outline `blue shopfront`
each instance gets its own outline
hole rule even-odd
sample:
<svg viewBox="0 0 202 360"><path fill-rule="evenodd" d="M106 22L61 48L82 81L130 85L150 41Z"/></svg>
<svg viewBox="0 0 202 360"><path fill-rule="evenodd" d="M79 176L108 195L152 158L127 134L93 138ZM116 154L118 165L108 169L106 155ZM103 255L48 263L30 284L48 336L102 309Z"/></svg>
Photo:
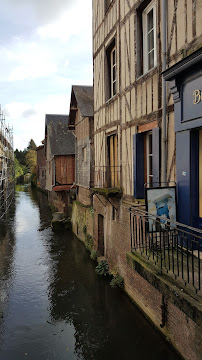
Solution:
<svg viewBox="0 0 202 360"><path fill-rule="evenodd" d="M188 56L170 68L163 73L164 79L169 82L174 101L175 115L176 149L176 162L177 202L177 206L178 222L202 229L202 48Z"/></svg>

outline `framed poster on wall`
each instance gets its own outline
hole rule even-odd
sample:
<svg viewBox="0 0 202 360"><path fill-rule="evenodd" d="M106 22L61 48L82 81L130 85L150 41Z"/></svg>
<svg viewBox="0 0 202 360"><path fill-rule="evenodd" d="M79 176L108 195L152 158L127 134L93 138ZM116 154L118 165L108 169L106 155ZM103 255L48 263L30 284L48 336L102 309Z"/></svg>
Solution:
<svg viewBox="0 0 202 360"><path fill-rule="evenodd" d="M161 227L164 227L165 222L168 220L171 226L173 221L175 222L176 220L176 188L177 187L173 186L171 187L149 188L145 188L146 196L146 208L148 213L154 217L158 219L158 223L160 222ZM154 219L149 219L149 231L158 231L157 226L155 223Z"/></svg>

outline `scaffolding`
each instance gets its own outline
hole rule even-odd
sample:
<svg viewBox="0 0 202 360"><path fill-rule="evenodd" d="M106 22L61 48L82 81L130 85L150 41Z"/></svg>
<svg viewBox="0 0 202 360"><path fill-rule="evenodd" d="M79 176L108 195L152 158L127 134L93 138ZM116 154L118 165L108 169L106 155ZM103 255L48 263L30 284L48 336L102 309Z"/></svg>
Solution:
<svg viewBox="0 0 202 360"><path fill-rule="evenodd" d="M14 161L13 138L13 128L6 124L5 117L0 106L0 221L8 210L13 200L14 196L15 183L14 168Z"/></svg>

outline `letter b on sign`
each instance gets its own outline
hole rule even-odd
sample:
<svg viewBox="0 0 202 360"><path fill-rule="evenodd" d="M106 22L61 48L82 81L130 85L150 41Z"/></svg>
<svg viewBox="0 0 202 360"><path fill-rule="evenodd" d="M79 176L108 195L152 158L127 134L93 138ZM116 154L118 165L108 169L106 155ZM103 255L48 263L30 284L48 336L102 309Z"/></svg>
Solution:
<svg viewBox="0 0 202 360"><path fill-rule="evenodd" d="M197 91L196 89L193 93L194 98L193 103L196 104L200 103L200 102L202 99L202 95L201 91L197 89Z"/></svg>

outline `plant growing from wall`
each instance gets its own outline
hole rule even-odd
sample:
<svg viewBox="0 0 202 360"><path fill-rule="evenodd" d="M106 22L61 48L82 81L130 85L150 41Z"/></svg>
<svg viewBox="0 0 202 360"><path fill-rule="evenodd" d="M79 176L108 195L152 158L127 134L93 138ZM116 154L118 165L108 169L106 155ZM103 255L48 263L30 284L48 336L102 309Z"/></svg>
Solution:
<svg viewBox="0 0 202 360"><path fill-rule="evenodd" d="M98 275L106 276L109 275L109 268L108 264L106 260L102 260L97 266L95 270Z"/></svg>
<svg viewBox="0 0 202 360"><path fill-rule="evenodd" d="M123 286L123 277L118 274L114 275L113 276L113 277L110 283L110 286L113 287L118 287L122 288Z"/></svg>
<svg viewBox="0 0 202 360"><path fill-rule="evenodd" d="M93 260L97 260L97 252L93 249L91 249L90 259L91 258Z"/></svg>

